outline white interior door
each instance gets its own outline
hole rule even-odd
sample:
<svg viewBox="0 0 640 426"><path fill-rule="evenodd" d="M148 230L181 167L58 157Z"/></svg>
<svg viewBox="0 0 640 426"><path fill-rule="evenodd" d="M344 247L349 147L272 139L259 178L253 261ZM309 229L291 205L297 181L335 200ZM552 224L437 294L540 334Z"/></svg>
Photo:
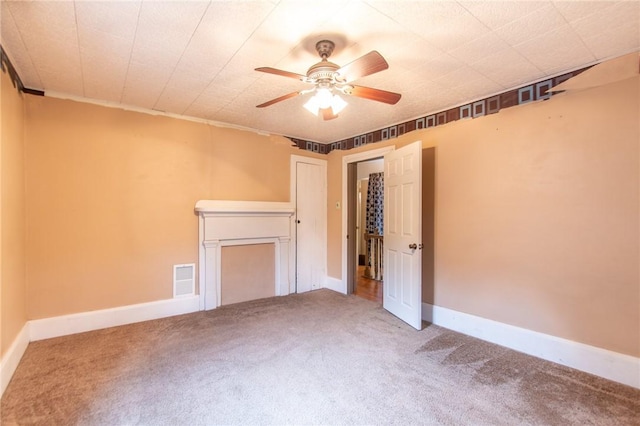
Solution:
<svg viewBox="0 0 640 426"><path fill-rule="evenodd" d="M296 292L300 293L321 288L325 273L326 259L324 255L326 244L326 230L324 218L326 217L326 195L325 186L326 168L317 164L302 162L297 162L296 167Z"/></svg>
<svg viewBox="0 0 640 426"><path fill-rule="evenodd" d="M384 289L383 304L384 308L418 330L422 329L421 306L421 260L422 256L421 227L421 188L422 158L421 141L385 154L384 159L384 259Z"/></svg>

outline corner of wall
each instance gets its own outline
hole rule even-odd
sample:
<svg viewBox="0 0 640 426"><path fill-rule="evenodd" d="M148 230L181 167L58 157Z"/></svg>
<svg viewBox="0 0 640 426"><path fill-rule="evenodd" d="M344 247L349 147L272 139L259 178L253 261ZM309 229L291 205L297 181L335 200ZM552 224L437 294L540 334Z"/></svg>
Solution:
<svg viewBox="0 0 640 426"><path fill-rule="evenodd" d="M340 279L327 276L324 282L323 288L329 289L339 293L346 294L347 294L347 291L345 283Z"/></svg>

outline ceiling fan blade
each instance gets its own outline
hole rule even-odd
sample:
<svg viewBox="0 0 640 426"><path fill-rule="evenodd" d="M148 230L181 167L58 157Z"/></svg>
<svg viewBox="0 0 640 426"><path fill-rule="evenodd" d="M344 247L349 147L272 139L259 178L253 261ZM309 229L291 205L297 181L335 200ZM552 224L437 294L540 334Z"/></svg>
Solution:
<svg viewBox="0 0 640 426"><path fill-rule="evenodd" d="M301 92L294 92L287 94L271 100L264 103L256 106L258 108L268 107L269 106L274 104L297 96L301 94Z"/></svg>
<svg viewBox="0 0 640 426"><path fill-rule="evenodd" d="M353 85L351 90L346 93L350 94L350 95L367 99L381 102L394 105L400 100L401 94L368 87L360 86Z"/></svg>
<svg viewBox="0 0 640 426"><path fill-rule="evenodd" d="M350 82L362 77L387 69L389 66L385 59L376 51L372 51L367 54L342 67L336 71L345 82Z"/></svg>
<svg viewBox="0 0 640 426"><path fill-rule="evenodd" d="M306 76L299 74L287 71L277 69L269 67L262 67L254 69L257 71L273 74L291 78L304 81L305 78L306 80Z"/></svg>
<svg viewBox="0 0 640 426"><path fill-rule="evenodd" d="M331 107L327 108L325 108L320 110L322 113L323 118L325 121L328 120L334 119L338 117L338 115L333 113L333 111Z"/></svg>

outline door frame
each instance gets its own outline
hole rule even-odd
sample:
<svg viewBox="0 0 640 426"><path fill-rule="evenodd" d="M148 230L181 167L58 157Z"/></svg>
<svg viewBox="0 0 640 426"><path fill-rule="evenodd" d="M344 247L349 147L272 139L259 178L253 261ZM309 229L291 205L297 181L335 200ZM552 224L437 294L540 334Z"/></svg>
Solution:
<svg viewBox="0 0 640 426"><path fill-rule="evenodd" d="M290 293L296 293L297 289L297 196L297 163L303 163L312 164L320 166L323 179L320 197L323 202L324 210L317 216L321 222L322 233L321 250L320 249L321 257L320 262L322 266L322 275L320 281L320 288L326 287L327 275L327 217L328 213L327 204L327 160L297 155L291 155L290 160L290 203L295 210L294 216L292 221L291 240L291 251L290 260L294 266L293 271L293 277L290 277Z"/></svg>
<svg viewBox="0 0 640 426"><path fill-rule="evenodd" d="M348 194L348 189L347 168L349 163L355 163L363 161L370 160L382 157L387 153L395 150L395 144L389 146L370 150L350 155L345 155L342 159L342 222L341 227L342 243L341 247L342 257L341 286L340 290L343 294L347 294L348 285L347 281L348 277L347 273L348 261L347 237L348 233L347 218Z"/></svg>

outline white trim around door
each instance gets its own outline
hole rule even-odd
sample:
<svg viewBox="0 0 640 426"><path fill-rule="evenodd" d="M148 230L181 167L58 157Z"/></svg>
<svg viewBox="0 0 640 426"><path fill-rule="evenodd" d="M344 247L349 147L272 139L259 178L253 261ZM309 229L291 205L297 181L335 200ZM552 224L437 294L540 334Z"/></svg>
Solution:
<svg viewBox="0 0 640 426"><path fill-rule="evenodd" d="M371 150L349 155L345 155L342 160L342 213L341 236L342 241L341 250L342 255L341 286L339 291L345 294L347 293L347 212L347 197L348 193L347 180L347 167L349 163L355 163L383 157L387 153L395 150L395 145L385 147Z"/></svg>

